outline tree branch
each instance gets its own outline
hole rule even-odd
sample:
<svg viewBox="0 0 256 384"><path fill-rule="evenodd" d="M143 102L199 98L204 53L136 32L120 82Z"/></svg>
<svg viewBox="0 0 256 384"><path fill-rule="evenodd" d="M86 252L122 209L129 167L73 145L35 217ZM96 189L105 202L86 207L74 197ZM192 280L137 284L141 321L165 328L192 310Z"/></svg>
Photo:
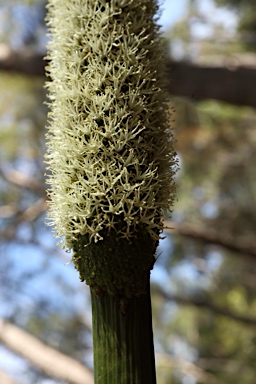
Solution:
<svg viewBox="0 0 256 384"><path fill-rule="evenodd" d="M170 80L168 83L168 89L171 95L186 97L196 100L214 99L236 105L245 105L253 107L256 107L256 88L252 85L256 83L256 68L251 68L240 66L234 66L231 68L217 66L213 67L200 66L195 64L180 62L169 62L168 67L168 77Z"/></svg>
<svg viewBox="0 0 256 384"><path fill-rule="evenodd" d="M43 196L47 195L46 194L45 189L43 184L38 181L34 178L26 175L23 173L14 169L8 169L8 171L7 171L0 167L0 176L5 180L20 187L26 188L39 193Z"/></svg>
<svg viewBox="0 0 256 384"><path fill-rule="evenodd" d="M8 46L4 44L0 44L0 70L10 72L16 72L31 76L45 76L45 63L43 59L43 56L32 52L23 50L16 52L11 50Z"/></svg>
<svg viewBox="0 0 256 384"><path fill-rule="evenodd" d="M256 68L246 67L248 66L233 65L232 68L218 66L212 67L183 62L176 62L169 60L166 76L170 79L167 88L172 96L179 96L191 98L193 100L214 99L236 105L244 105L256 107L256 87L252 85L256 83ZM43 56L35 53L25 51L17 52L12 52L8 46L0 44L0 71L16 72L31 76L45 76L45 66L48 62L43 60Z"/></svg>
<svg viewBox="0 0 256 384"><path fill-rule="evenodd" d="M247 255L251 257L256 258L256 243L249 246L243 242L239 242L232 238L222 234L210 229L205 230L191 225L177 224L169 221L165 221L165 226L167 227L164 231L171 234L175 233L198 240L205 242L203 243L208 243L218 245L238 254L242 254Z"/></svg>
<svg viewBox="0 0 256 384"><path fill-rule="evenodd" d="M10 240L14 238L17 228L19 224L25 221L30 222L34 220L47 210L47 204L45 200L46 194L45 190L44 185L34 178L14 169L8 169L8 171L0 167L0 177L12 184L13 184L24 189L27 189L32 191L43 196L24 210L20 210L19 207L12 204L0 206L0 218L13 218L12 222L5 228L0 232L0 239Z"/></svg>
<svg viewBox="0 0 256 384"><path fill-rule="evenodd" d="M3 384L19 384L15 381L8 375L4 372L2 371L0 371L0 383Z"/></svg>
<svg viewBox="0 0 256 384"><path fill-rule="evenodd" d="M32 204L27 208L25 210L21 211L17 209L15 211L13 207L3 206L0 206L0 218L1 216L1 210L5 217L9 218L12 216L14 220L8 225L0 232L0 239L8 240L12 240L16 235L17 227L23 222L31 222L35 220L43 213L47 210L47 204L44 198L39 198L36 202ZM9 216L6 215L9 214Z"/></svg>
<svg viewBox="0 0 256 384"><path fill-rule="evenodd" d="M163 291L159 286L154 286L154 289L152 286L152 292L159 294L167 300L169 301L173 301L181 305L194 306L199 308L203 308L209 310L215 314L223 316L229 318L233 320L247 325L256 328L256 318L252 318L235 313L228 308L221 307L215 304L208 299L204 299L192 297L185 297L174 294L168 294Z"/></svg>
<svg viewBox="0 0 256 384"><path fill-rule="evenodd" d="M93 384L93 375L90 370L77 361L44 344L33 336L22 330L16 326L6 321L0 320L0 340L4 345L31 362L35 366L44 373L49 376L54 377L59 380L62 380L71 384Z"/></svg>
<svg viewBox="0 0 256 384"><path fill-rule="evenodd" d="M212 374L205 371L205 370L189 361L164 353L156 353L156 358L157 366L159 367L163 366L169 368L177 368L183 373L193 377L200 382L203 382L209 384L220 384L220 381L216 379L216 377Z"/></svg>

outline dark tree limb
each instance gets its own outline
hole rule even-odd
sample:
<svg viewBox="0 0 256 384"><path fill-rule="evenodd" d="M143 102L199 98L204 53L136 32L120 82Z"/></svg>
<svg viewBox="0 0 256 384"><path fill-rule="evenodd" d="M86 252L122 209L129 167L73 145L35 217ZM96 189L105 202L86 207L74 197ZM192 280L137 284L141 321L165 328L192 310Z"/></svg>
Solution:
<svg viewBox="0 0 256 384"><path fill-rule="evenodd" d="M192 238L203 242L220 246L225 248L237 254L241 254L250 256L256 260L256 244L247 245L247 243L241 242L222 234L215 231L211 229L207 229L207 230L191 225L178 224L166 221L165 224L166 227L165 232L171 234L176 233L180 235Z"/></svg>
<svg viewBox="0 0 256 384"><path fill-rule="evenodd" d="M194 64L182 62L169 62L168 67L168 76L170 80L168 83L168 89L171 95L187 97L194 101L209 99L214 99L236 105L246 105L252 107L256 107L256 68L251 68L239 66L233 66L232 68L222 67L211 67L201 66Z"/></svg>
<svg viewBox="0 0 256 384"><path fill-rule="evenodd" d="M169 61L168 66L167 75L169 79L168 86L168 90L172 96L180 96L190 98L194 100L214 99L236 105L243 105L256 107L256 63L254 68L244 66L234 65L231 68L218 66L202 66L190 63ZM14 52L4 45L0 45L0 71L16 72L31 76L45 76L45 67L47 61L43 60L43 56L38 54L24 51L18 52Z"/></svg>
<svg viewBox="0 0 256 384"><path fill-rule="evenodd" d="M173 301L181 305L192 306L208 310L214 313L214 314L223 316L245 325L250 326L256 328L256 318L254 318L243 315L238 314L231 310L227 307L222 307L214 303L209 299L199 298L190 296L190 297L181 296L174 294L168 294L166 293L158 287L154 286L156 287L152 287L152 293L160 294L164 298L169 301Z"/></svg>
<svg viewBox="0 0 256 384"><path fill-rule="evenodd" d="M43 56L32 52L26 51L22 51L14 52L7 46L1 43L0 48L0 71L15 72L30 76L45 76L45 61L43 60Z"/></svg>

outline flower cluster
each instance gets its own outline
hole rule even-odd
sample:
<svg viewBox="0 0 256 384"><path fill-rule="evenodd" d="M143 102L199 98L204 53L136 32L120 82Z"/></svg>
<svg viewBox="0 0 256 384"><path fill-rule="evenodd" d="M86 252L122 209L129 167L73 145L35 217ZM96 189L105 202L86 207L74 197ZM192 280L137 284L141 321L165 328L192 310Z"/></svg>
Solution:
<svg viewBox="0 0 256 384"><path fill-rule="evenodd" d="M163 226L161 218L164 209L170 209L173 202L175 187L173 179L176 168L175 153L172 146L173 138L172 133L167 124L169 114L164 89L164 76L163 44L154 18L157 8L156 2L152 0L139 1L135 0L49 0L48 21L50 34L48 74L52 80L47 83L50 101L49 126L47 137L48 149L46 159L50 173L48 180L50 186L49 191L50 219L55 228L57 237L61 237L63 246L70 250L80 235L88 235L88 242L96 242L103 239L103 234L108 230L116 230L118 236L132 238L141 226L147 229L153 239L157 240Z"/></svg>

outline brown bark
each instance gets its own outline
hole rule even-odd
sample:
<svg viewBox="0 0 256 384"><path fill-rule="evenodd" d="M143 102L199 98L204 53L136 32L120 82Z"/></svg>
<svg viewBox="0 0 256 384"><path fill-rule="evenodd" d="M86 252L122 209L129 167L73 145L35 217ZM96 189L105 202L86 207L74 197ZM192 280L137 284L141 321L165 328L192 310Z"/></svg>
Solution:
<svg viewBox="0 0 256 384"><path fill-rule="evenodd" d="M1 43L0 48L0 71L15 72L27 75L41 76L45 76L45 61L43 60L43 56L32 52L26 51L22 51L14 52L7 46Z"/></svg>
<svg viewBox="0 0 256 384"><path fill-rule="evenodd" d="M44 344L36 338L12 324L6 321L0 320L0 340L5 346L23 357L40 370L47 375L71 384L93 384L93 375L90 370L77 361Z"/></svg>
<svg viewBox="0 0 256 384"><path fill-rule="evenodd" d="M254 85L256 82L256 68L251 68L239 66L233 66L232 68L222 67L211 67L201 66L194 64L182 62L169 62L168 67L168 76L170 80L168 83L168 89L171 94L177 96L187 97L193 100L215 99L221 101L236 105L246 105L252 107L256 107L256 88Z"/></svg>
<svg viewBox="0 0 256 384"><path fill-rule="evenodd" d="M167 88L172 96L180 96L190 98L194 100L214 99L236 105L244 105L256 107L256 87L252 85L256 84L256 68L232 65L232 67L208 66L208 67L190 63L169 61L167 73L169 80ZM45 76L45 66L48 62L43 60L43 56L28 52L13 52L7 47L2 45L0 48L0 71L16 72L31 76Z"/></svg>

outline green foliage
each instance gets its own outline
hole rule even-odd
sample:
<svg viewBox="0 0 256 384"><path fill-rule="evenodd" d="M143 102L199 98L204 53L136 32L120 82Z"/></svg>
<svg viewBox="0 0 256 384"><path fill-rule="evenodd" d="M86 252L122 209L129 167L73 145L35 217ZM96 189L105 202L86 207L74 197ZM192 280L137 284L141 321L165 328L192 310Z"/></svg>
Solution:
<svg viewBox="0 0 256 384"><path fill-rule="evenodd" d="M216 0L217 3L221 5L227 5L231 7L235 7L235 8L243 6L251 6L255 4L254 0Z"/></svg>
<svg viewBox="0 0 256 384"><path fill-rule="evenodd" d="M188 222L209 232L213 231L221 237L232 238L246 244L254 244L256 219L254 199L255 189L254 165L256 160L255 131L256 115L254 110L246 108L237 108L211 101L194 104L177 100L177 126L176 130L178 149L182 165L178 180L179 198L176 208L183 222ZM169 259L170 277L178 286L178 291L189 297L196 298L209 304L209 309L181 309L177 312L175 320L170 322L168 334L183 340L198 354L194 359L196 365L202 368L206 373L215 377L218 383L251 383L255 369L255 346L254 328L222 315L214 315L215 311L211 307L211 303L234 314L256 319L255 280L256 267L255 260L200 241L176 236L174 243L173 256ZM180 278L175 275L175 268L184 258L194 264L201 284L195 286L191 295L191 283L184 281L178 284ZM214 261L221 254L220 266L208 276L208 260ZM203 288L204 276L207 276L208 284ZM197 382L208 382L209 377ZM171 343L166 342L166 351Z"/></svg>
<svg viewBox="0 0 256 384"><path fill-rule="evenodd" d="M230 7L238 12L239 12L239 31L241 32L245 46L245 47L251 49L249 50L255 51L256 49L256 5L254 0L217 0L217 4L218 4Z"/></svg>
<svg viewBox="0 0 256 384"><path fill-rule="evenodd" d="M32 159L36 157L38 148L33 144L32 146L27 136L34 135L33 129L33 125L37 123L38 115L37 116L38 106L34 94L38 94L42 93L41 89L43 84L41 80L37 80L32 84L27 81L21 76L17 75L9 76L1 74L0 82L0 86L3 91L0 96L0 105L1 123L0 137L2 146L1 150L0 159L2 161L14 161L19 155L19 148L22 142L23 149L22 156ZM34 108L34 113L27 119L28 111ZM42 122L38 121L40 129L43 129L40 125Z"/></svg>

